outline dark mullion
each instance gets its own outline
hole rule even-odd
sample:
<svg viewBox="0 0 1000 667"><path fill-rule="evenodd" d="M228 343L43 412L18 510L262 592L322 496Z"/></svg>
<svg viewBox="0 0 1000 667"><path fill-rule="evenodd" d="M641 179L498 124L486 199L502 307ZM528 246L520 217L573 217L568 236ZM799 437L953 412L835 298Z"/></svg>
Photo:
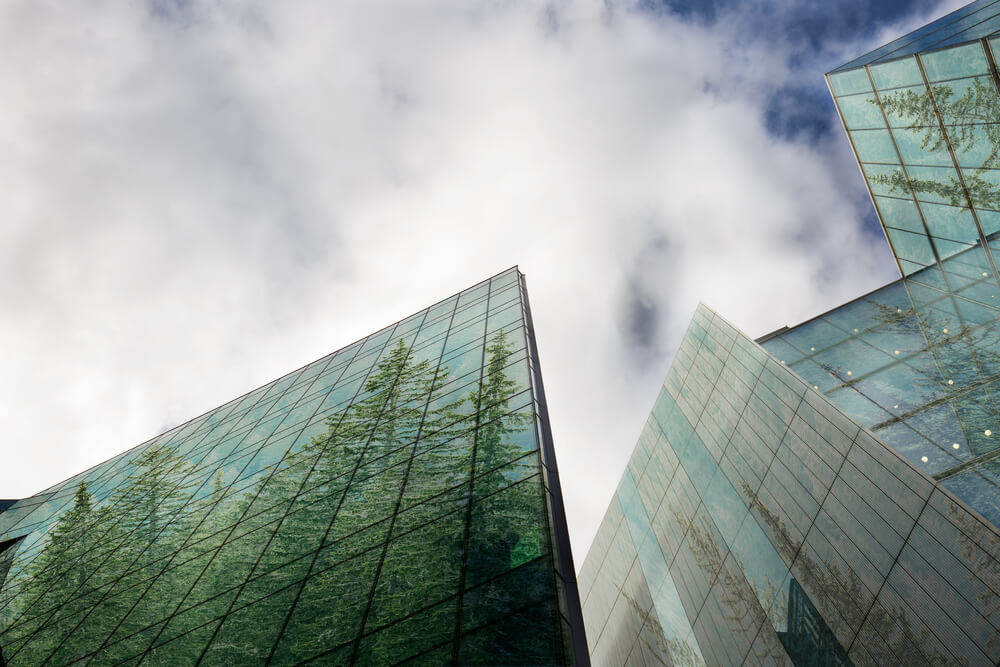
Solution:
<svg viewBox="0 0 1000 667"><path fill-rule="evenodd" d="M209 558L209 562L205 566L188 589L184 596L169 616L165 618L162 626L156 634L150 641L144 652L144 655L149 653L155 646L156 642L169 624L169 621L173 619L179 612L183 606L184 603L204 574L211 566L214 559L225 546L230 543L230 538L245 517L245 512L249 510L253 505L252 501L247 507L243 515L228 528L228 533L222 541L219 546L214 549L215 554ZM208 518L215 510L222 501L226 499L233 487L239 480L239 474L236 478L226 489L222 494L215 502L212 506L212 508L207 511L188 537L188 539L195 534L198 529ZM188 546L187 539L185 542L171 557L171 561ZM107 645L107 640L111 638L117 629L117 626L105 639L105 641L99 649ZM363 346L363 344L358 346L351 358L352 362L360 350ZM248 464L253 460L253 456L248 457L241 471L245 469ZM272 476L277 470L277 466L274 467L268 475L268 477ZM266 439L265 439L257 451L260 451L266 444ZM211 474L205 476L205 484L212 476ZM313 380L314 383L323 373L319 373ZM225 460L220 463L219 470L225 464ZM243 437L245 438L253 428L247 430L247 432ZM344 371L350 365L349 361L348 364L344 366ZM138 599L136 604L142 600L142 595ZM204 553L210 553L214 550L210 549ZM155 579L154 579L149 588L155 583ZM267 415L263 415L260 419L262 420ZM234 453L239 449L239 445L234 451ZM331 386L331 392L335 385L335 384ZM206 453L206 456L211 450L210 448ZM122 623L127 616L127 615L122 619ZM167 569L166 566L161 573ZM340 373L343 374L343 369ZM260 489L259 488L258 493L259 495ZM169 567L169 561L167 567ZM217 535L218 533L212 534Z"/></svg>
<svg viewBox="0 0 1000 667"><path fill-rule="evenodd" d="M303 591L308 582L319 556L326 544L326 540L343 504L344 500L359 469L374 436L376 427L384 411L386 404L384 402L379 415L373 423L371 434L365 442L343 490L340 494L340 499L323 534L318 547L313 553L313 557L296 593L295 597L286 614L278 634L264 664L270 664L283 637ZM373 360L365 379L359 386L358 393L362 392L367 379L378 364L378 360L392 339L391 333L382 348L382 352ZM386 393L387 400L399 379L398 375L393 384ZM347 412L346 409L341 415L341 423ZM424 320L429 312L429 307L424 315Z"/></svg>
<svg viewBox="0 0 1000 667"><path fill-rule="evenodd" d="M356 661L361 641L371 610L387 552L392 539L396 520L400 511L402 501L412 466L420 440L430 403L434 400L434 393L441 367L443 358L454 317L458 309L459 298L456 298L455 306L452 311L448 329L445 334L441 351L438 357L431 389L428 394L420 424L412 444L412 450L407 461L395 506L391 515L389 525L378 563L376 567L367 603L362 615L357 636L353 641L350 661L350 665Z"/></svg>
<svg viewBox="0 0 1000 667"><path fill-rule="evenodd" d="M482 418L482 400L483 384L486 365L487 331L489 327L490 295L488 291L486 303L486 315L483 326L482 359L481 359L479 384L476 401L475 429L473 435L472 454L470 464L470 476L468 486L468 496L463 537L463 549L460 570L455 620L454 641L452 652L452 664L457 665L459 661L460 640L467 574L475 482L476 460L479 434Z"/></svg>
<svg viewBox="0 0 1000 667"><path fill-rule="evenodd" d="M277 521L275 526L263 547L258 554L249 572L242 582L238 585L238 589L223 615L221 623L217 623L211 635L205 644L196 664L200 664L204 659L208 651L226 620L232 612L246 585L252 580L263 557L269 548L274 538L280 530L283 523L295 501L302 492L308 480L326 449L326 445L314 459L313 464L308 472L303 478L295 494L290 500L288 507L282 517ZM350 362L343 367L340 377L330 386L331 393L340 381ZM312 419L322 407L322 402L318 404L312 416L306 422ZM291 446L280 459L284 461L291 451ZM270 479L278 470L277 464L268 477ZM147 653L153 649L154 640L147 649ZM343 420L346 410L342 413L339 422ZM363 386L363 382L355 394L355 397ZM297 403L289 407L288 412L292 410ZM252 503L247 507L248 511L252 507ZM388 339L387 342L383 347L383 351L388 344ZM378 364L373 362L372 369ZM355 358L357 350L351 360ZM358 349L359 350L364 346L359 346ZM314 377L313 382L317 381ZM303 396L308 395L305 392ZM393 337L390 335L389 340ZM307 426L302 429L304 431ZM294 447L294 440L292 445ZM301 396L299 400L303 398ZM426 312L425 317L426 320Z"/></svg>
<svg viewBox="0 0 1000 667"><path fill-rule="evenodd" d="M57 646L49 655L46 660L50 659L62 646L68 638L72 635L73 631L83 623L86 619L104 600L108 599L109 595L117 583L121 578L120 576L116 581L108 585L107 586L100 600L93 605L84 615L71 632L64 636ZM18 652L22 649L41 631L48 626L49 622L57 615L62 606L61 605L54 608L49 615L46 621L41 624L28 638L21 646ZM127 534L122 540L118 547L113 548L106 554L104 559L98 567L91 573L91 577L120 549L121 545L129 538ZM121 515L126 513L130 507L134 507L143 501L145 498L138 498L133 504L126 508L122 509ZM126 570L126 572L140 559L145 551L139 553ZM168 527L172 525L173 521L168 521L160 530L158 534L162 534ZM86 584L90 577L83 582L77 587L77 591L81 590ZM171 492L179 487L183 483L183 479L171 489ZM199 461L199 463L207 456L210 450L207 450ZM181 509L187 506L187 504L191 502L191 498L189 498ZM148 447L157 444L155 441L146 447L148 450ZM156 574L151 581L154 581L160 574ZM208 435L202 437L202 441ZM153 511L159 508L159 504ZM172 555L170 561L174 557ZM169 559L167 564L169 567ZM191 495L192 499L194 494ZM109 526L109 531L111 530Z"/></svg>

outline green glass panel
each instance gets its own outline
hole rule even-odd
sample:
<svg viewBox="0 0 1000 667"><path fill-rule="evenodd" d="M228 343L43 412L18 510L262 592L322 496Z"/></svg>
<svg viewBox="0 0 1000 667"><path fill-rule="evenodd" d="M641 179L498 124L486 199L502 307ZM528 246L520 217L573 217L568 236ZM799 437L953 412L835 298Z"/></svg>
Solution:
<svg viewBox="0 0 1000 667"><path fill-rule="evenodd" d="M920 55L920 57L929 81L933 82L988 73L989 69L984 52L979 42L969 44Z"/></svg>
<svg viewBox="0 0 1000 667"><path fill-rule="evenodd" d="M834 94L838 96L855 93L867 92L871 91L871 84L869 80L867 72L864 68L827 75Z"/></svg>
<svg viewBox="0 0 1000 667"><path fill-rule="evenodd" d="M426 605L456 594L458 590L465 519L464 513L457 512L392 540L389 544L374 593L366 626L367 633L419 610Z"/></svg>
<svg viewBox="0 0 1000 667"><path fill-rule="evenodd" d="M547 602L504 618L462 637L459 655L459 663L465 665L545 665L562 664L568 659L562 655L562 645L558 632L537 632L539 627L551 627L559 621L554 602Z"/></svg>
<svg viewBox="0 0 1000 667"><path fill-rule="evenodd" d="M455 634L457 599L451 599L393 624L373 634L369 634L361 639L354 665L375 667L397 663L453 638Z"/></svg>
<svg viewBox="0 0 1000 667"><path fill-rule="evenodd" d="M205 664L252 664L260 661L268 655L281 627L275 620L283 617L294 602L297 589L288 588L277 593L230 612L226 617L214 638L206 648L202 659Z"/></svg>
<svg viewBox="0 0 1000 667"><path fill-rule="evenodd" d="M545 510L541 495L542 489L540 477L534 477L507 488L474 504L472 510L468 549L466 585L472 586L537 557L547 553L542 528L545 524Z"/></svg>
<svg viewBox="0 0 1000 667"><path fill-rule="evenodd" d="M922 84L922 78L915 58L909 57L902 59L871 66L870 71L876 87L880 90L888 88L892 88Z"/></svg>
<svg viewBox="0 0 1000 667"><path fill-rule="evenodd" d="M555 592L555 579L550 558L541 558L524 564L465 593L462 624L463 631L470 631L489 623L492 623L518 609L551 597Z"/></svg>
<svg viewBox="0 0 1000 667"><path fill-rule="evenodd" d="M363 614L366 607L381 552L377 550L371 550L334 568L323 571L308 579L289 620L287 628L279 640L275 652L276 664L293 664L313 657L354 638L359 633Z"/></svg>

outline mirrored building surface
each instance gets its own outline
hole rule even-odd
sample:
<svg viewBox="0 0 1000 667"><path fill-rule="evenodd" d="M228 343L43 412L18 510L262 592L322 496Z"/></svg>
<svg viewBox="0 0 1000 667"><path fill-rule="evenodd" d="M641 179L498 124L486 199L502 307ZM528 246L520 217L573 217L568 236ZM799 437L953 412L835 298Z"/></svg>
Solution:
<svg viewBox="0 0 1000 667"><path fill-rule="evenodd" d="M782 330L762 339L764 348L857 421L992 522L1000 527L1000 326L996 282L975 263L983 251L979 247L947 260L957 267L962 266L969 285L958 294L922 284L917 278L900 280L791 329Z"/></svg>
<svg viewBox="0 0 1000 667"><path fill-rule="evenodd" d="M995 665L1000 658L1000 534L976 512L845 413L825 395L703 305L693 319L581 571L579 584L592 660L599 665Z"/></svg>
<svg viewBox="0 0 1000 667"><path fill-rule="evenodd" d="M828 74L828 82L902 274L929 285L955 291L967 289L968 278L964 269L970 262L996 282L998 235L1000 231L1000 101L996 60L1000 30L1000 4L994 0L980 0ZM974 247L979 251L959 262L948 261Z"/></svg>
<svg viewBox="0 0 1000 667"><path fill-rule="evenodd" d="M0 651L8 665L126 664L295 665L587 664L587 654L523 276L513 268L331 354L35 496L15 502L0 513Z"/></svg>
<svg viewBox="0 0 1000 667"><path fill-rule="evenodd" d="M753 341L703 306L698 308L580 573L580 589L593 663L603 665L996 665L1000 663L1000 276L1000 85L994 53L1000 53L1000 1L980 0L829 73L828 82L903 278L813 319Z"/></svg>

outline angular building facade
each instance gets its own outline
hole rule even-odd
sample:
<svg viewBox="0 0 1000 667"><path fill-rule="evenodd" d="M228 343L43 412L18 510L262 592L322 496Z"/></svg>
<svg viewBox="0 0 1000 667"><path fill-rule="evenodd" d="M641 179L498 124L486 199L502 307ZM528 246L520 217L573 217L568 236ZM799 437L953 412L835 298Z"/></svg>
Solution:
<svg viewBox="0 0 1000 667"><path fill-rule="evenodd" d="M829 73L828 82L903 278L812 320L753 341L702 305L697 311L579 575L591 658L600 665L1000 665L1000 330L1000 96L995 54L1000 54L1000 1L981 0Z"/></svg>
<svg viewBox="0 0 1000 667"><path fill-rule="evenodd" d="M43 492L0 509L0 664L227 664L439 665L444 664L588 664L579 603L523 276L514 268L430 307Z"/></svg>

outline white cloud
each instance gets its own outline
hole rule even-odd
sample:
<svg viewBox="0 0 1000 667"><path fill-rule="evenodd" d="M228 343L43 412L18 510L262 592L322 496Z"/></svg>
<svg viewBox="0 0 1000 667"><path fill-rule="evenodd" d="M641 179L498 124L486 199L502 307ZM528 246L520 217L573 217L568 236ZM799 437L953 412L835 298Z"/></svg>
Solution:
<svg viewBox="0 0 1000 667"><path fill-rule="evenodd" d="M799 321L890 280L894 269L884 242L862 231L865 195L845 138L815 144L782 142L766 134L761 115L768 84L793 79L781 44L750 41L738 54L730 48L736 23L701 28L611 4L541 3L336 3L180 3L155 15L138 3L90 2L86 7L33 0L0 8L0 181L4 186L0 296L3 359L0 401L7 407L0 498L28 495L515 263L527 274L576 556L581 562L696 303L701 299L753 336ZM652 345L636 351L626 325L634 293L644 305Z"/></svg>

